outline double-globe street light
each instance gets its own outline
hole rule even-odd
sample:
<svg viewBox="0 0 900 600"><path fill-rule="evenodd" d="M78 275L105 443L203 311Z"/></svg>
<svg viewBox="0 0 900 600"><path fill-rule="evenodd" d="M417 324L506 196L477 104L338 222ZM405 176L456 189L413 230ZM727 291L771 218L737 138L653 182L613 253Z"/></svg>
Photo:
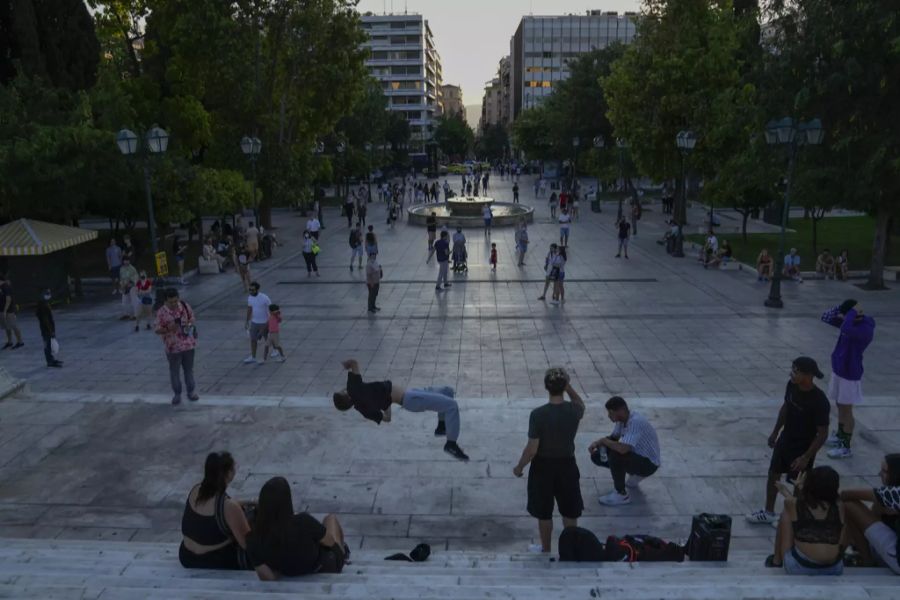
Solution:
<svg viewBox="0 0 900 600"><path fill-rule="evenodd" d="M682 191L679 205L675 210L678 229L672 256L677 257L684 257L683 244L684 235L683 228L686 222L686 192L687 188L686 173L686 157L695 149L697 138L694 132L689 130L682 130L676 136L676 145L681 155L681 181Z"/></svg>
<svg viewBox="0 0 900 600"><path fill-rule="evenodd" d="M259 215L257 205L256 182L257 178L256 167L256 162L261 151L262 141L257 137L244 136L240 142L240 147L243 154L250 160L252 173L252 194L253 208L258 227L259 225Z"/></svg>
<svg viewBox="0 0 900 600"><path fill-rule="evenodd" d="M766 124L765 135L766 142L770 145L780 145L787 146L788 152L788 165L785 186L778 254L772 279L769 295L764 304L768 307L775 308L783 308L783 301L781 295L781 281L783 277L786 231L789 215L791 186L794 173L796 160L800 147L806 145L818 145L822 143L824 136L824 130L821 121L817 118L801 123L789 117L785 117L778 121L771 121Z"/></svg>
<svg viewBox="0 0 900 600"><path fill-rule="evenodd" d="M149 235L152 252L154 256L154 261L158 261L157 255L159 251L151 188L150 168L147 151L151 154L162 154L167 151L169 136L166 131L155 125L141 137L145 143L139 144L140 137L134 132L124 128L117 133L116 142L121 153L126 156L138 154L142 157L145 193L147 202Z"/></svg>

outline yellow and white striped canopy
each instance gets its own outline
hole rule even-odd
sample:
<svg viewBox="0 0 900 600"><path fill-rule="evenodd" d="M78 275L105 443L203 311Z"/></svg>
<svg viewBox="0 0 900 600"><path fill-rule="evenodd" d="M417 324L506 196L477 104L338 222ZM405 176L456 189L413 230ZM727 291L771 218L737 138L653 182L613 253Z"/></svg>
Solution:
<svg viewBox="0 0 900 600"><path fill-rule="evenodd" d="M0 227L0 256L41 256L95 239L98 235L97 231L83 229L51 223L23 218L9 223Z"/></svg>

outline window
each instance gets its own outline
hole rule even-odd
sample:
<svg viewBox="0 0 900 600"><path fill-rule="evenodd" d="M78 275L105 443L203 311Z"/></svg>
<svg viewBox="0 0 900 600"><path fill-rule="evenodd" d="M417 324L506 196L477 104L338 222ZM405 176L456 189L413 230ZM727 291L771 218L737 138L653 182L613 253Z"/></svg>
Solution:
<svg viewBox="0 0 900 600"><path fill-rule="evenodd" d="M544 81L540 83L543 88L550 88L551 86L551 82L549 81Z"/></svg>

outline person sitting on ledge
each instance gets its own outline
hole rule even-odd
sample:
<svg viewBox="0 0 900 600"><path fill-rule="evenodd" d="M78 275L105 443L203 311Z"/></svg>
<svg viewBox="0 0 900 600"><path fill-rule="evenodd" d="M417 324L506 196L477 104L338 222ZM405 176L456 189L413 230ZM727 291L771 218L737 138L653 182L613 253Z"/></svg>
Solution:
<svg viewBox="0 0 900 600"><path fill-rule="evenodd" d="M835 261L835 275L837 279L844 280L848 280L849 258L847 249L843 249Z"/></svg>
<svg viewBox="0 0 900 600"><path fill-rule="evenodd" d="M264 484L259 495L259 501L253 530L247 535L247 553L260 580L272 581L284 576L290 577L316 573L340 573L351 553L344 540L343 530L336 517L329 513L321 523L307 513L294 514L291 490L287 480L282 477L273 477Z"/></svg>
<svg viewBox="0 0 900 600"><path fill-rule="evenodd" d="M881 487L843 490L840 495L843 501L846 518L845 538L860 554L861 566L885 565L896 574L900 575L900 564L898 564L898 531L900 531L900 453L893 453L885 456L880 468ZM871 509L866 503L871 503Z"/></svg>
<svg viewBox="0 0 900 600"><path fill-rule="evenodd" d="M757 258L757 263L758 281L763 281L768 282L772 276L773 270L773 260L767 249L763 248Z"/></svg>
<svg viewBox="0 0 900 600"><path fill-rule="evenodd" d="M835 259L831 254L829 249L825 248L821 254L817 257L815 269L817 274L821 274L826 279L835 279Z"/></svg>
<svg viewBox="0 0 900 600"><path fill-rule="evenodd" d="M800 269L800 265L801 259L796 248L791 248L789 254L784 257L783 276L798 282L801 283L803 282Z"/></svg>
<svg viewBox="0 0 900 600"><path fill-rule="evenodd" d="M352 358L340 363L348 372L347 388L333 394L333 403L338 410L347 411L354 408L366 418L378 424L391 422L391 407L396 404L411 412L433 411L438 413L438 425L434 432L435 436L447 436L444 451L461 461L468 461L469 457L464 453L457 443L460 432L460 418L458 405L454 398L454 391L452 387L446 386L405 389L394 385L389 380L364 383L361 376L358 362Z"/></svg>
<svg viewBox="0 0 900 600"><path fill-rule="evenodd" d="M632 501L626 488L636 488L643 479L654 474L661 464L660 448L656 431L643 415L630 411L626 401L617 395L609 399L605 404L609 419L616 424L611 435L593 442L588 448L594 464L610 469L615 489L598 500L602 504L612 506L628 504ZM626 474L631 476L626 483Z"/></svg>
<svg viewBox="0 0 900 600"><path fill-rule="evenodd" d="M229 452L213 452L207 456L204 467L204 477L201 483L192 488L186 502L181 525L183 539L179 549L179 560L184 568L243 570L252 568L245 552L246 534L251 530L241 504L227 496L226 489L235 476L235 461Z"/></svg>
<svg viewBox="0 0 900 600"><path fill-rule="evenodd" d="M842 505L839 499L840 478L835 470L827 466L819 466L801 474L796 481L796 493L780 481L775 484L785 498L784 507L778 526L775 540L774 553L766 559L766 567L784 568L788 575L841 575L843 571L842 548L841 544L844 518Z"/></svg>

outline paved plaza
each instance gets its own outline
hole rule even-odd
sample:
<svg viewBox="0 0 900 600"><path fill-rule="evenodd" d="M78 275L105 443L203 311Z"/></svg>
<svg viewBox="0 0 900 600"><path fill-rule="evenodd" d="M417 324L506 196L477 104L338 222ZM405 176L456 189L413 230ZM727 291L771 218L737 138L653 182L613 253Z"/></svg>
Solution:
<svg viewBox="0 0 900 600"><path fill-rule="evenodd" d="M179 541L181 513L188 489L201 478L203 458L211 450L229 449L239 464L231 495L252 498L269 476L284 475L291 481L298 510L338 513L354 546L366 549L407 549L425 540L436 548L521 550L537 537L536 522L525 513L525 483L511 474L525 441L529 411L546 400L542 377L547 366L566 366L588 406L577 440L586 508L582 523L599 534L647 532L677 539L688 535L691 514L703 511L739 515L761 507L769 452L766 446L793 358L808 353L826 369L837 331L818 320L823 310L853 296L879 324L866 358L866 403L858 412L858 441L853 459L835 464L846 487L876 482L880 455L900 449L899 367L900 299L898 291L866 292L846 282L785 283L783 311L763 308L768 289L750 272L705 270L692 258L672 259L655 242L664 229L658 203L646 209L627 259L615 259L614 204L595 215L586 206L572 229L564 306L540 302L546 246L558 239L558 228L550 222L545 198L533 199L530 178L521 178L522 200L536 207L526 267L516 267L512 229L495 229L489 241L480 229L468 231L469 275L452 275L453 288L435 294L436 262L426 263L426 230L404 224L386 228L383 205L373 204L368 214L377 234L384 276L377 317L367 314L364 274L350 271L346 221L334 210L326 213L319 278L307 278L298 242L305 218L291 212L275 213L280 245L274 258L253 267L263 291L282 307L285 364L246 365L245 297L234 273L191 278L182 295L196 310L200 338L196 369L200 402L175 408L169 404L168 372L159 338L118 320L118 300L58 308L56 318L64 369L45 369L36 320L22 314L25 348L0 353L0 366L29 383L30 393L0 401L0 536ZM334 410L329 395L347 379L339 361L357 357L366 379L388 378L403 386L454 385L462 408L463 429L460 444L473 460L461 464L443 453L429 417L399 411L392 424L377 425ZM627 507L599 507L595 497L612 489L608 473L591 465L587 445L611 430L602 402L619 393L658 426L664 465ZM734 547L758 551L771 546L774 528L749 526L736 519ZM500 200L512 201L511 182L493 176L491 194ZM500 260L496 274L486 264L491 241L498 245ZM723 238L740 224L725 222ZM691 219L701 224L702 208Z"/></svg>

